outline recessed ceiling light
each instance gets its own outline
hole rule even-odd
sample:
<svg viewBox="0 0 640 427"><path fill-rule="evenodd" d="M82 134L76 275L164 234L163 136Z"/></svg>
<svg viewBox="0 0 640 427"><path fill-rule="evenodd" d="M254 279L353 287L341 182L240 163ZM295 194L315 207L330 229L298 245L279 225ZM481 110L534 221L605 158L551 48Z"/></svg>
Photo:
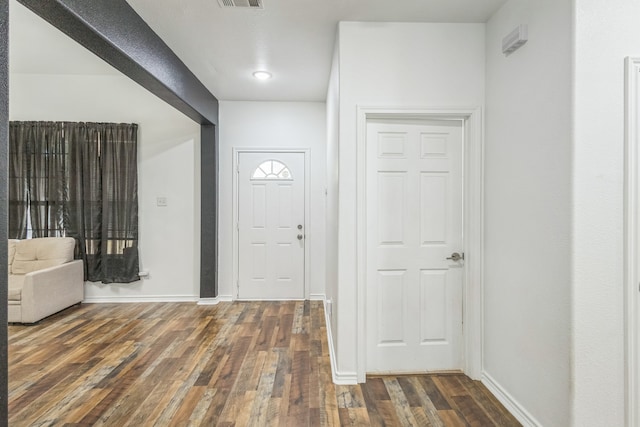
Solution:
<svg viewBox="0 0 640 427"><path fill-rule="evenodd" d="M271 78L272 76L272 74L266 71L255 71L253 74L254 77L259 80L267 80Z"/></svg>

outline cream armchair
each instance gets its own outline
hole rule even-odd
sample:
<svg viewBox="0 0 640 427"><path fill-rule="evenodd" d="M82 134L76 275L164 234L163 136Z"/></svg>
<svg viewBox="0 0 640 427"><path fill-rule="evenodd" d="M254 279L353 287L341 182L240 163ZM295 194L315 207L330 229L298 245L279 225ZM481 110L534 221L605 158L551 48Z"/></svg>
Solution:
<svg viewBox="0 0 640 427"><path fill-rule="evenodd" d="M18 323L34 323L48 316L75 304L82 302L84 295L84 276L82 260L73 260L75 242L74 238L53 237L22 240L9 240L8 255L8 321Z"/></svg>

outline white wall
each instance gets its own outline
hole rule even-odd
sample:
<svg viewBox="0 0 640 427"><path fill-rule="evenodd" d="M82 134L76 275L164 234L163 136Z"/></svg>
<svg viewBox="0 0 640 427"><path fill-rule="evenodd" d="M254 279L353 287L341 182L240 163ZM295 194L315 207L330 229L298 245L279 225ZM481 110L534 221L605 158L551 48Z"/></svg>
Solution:
<svg viewBox="0 0 640 427"><path fill-rule="evenodd" d="M233 148L294 148L310 150L310 196L309 229L307 235L307 242L310 246L310 281L309 288L311 297L325 294L325 237L326 141L326 103L314 102L259 102L221 101L220 106L220 113L219 206L219 296L224 297L235 297L235 287L233 283L233 172Z"/></svg>
<svg viewBox="0 0 640 427"><path fill-rule="evenodd" d="M357 304L356 279L356 116L357 106L414 107L480 107L484 101L484 24L357 23L347 22L339 25L340 86L339 97L339 217L338 253L337 322L337 366L339 374L354 375L357 370L357 335L356 326Z"/></svg>
<svg viewBox="0 0 640 427"><path fill-rule="evenodd" d="M196 205L199 195L197 168L199 150L200 126L127 78L119 75L59 75L11 74L10 79L10 120L23 120L133 122L139 124L139 248L141 268L150 271L150 278L129 284L113 284L107 285L88 283L84 289L87 300L106 300L140 299L159 300L197 300L199 295L199 226ZM168 198L168 207L156 207L156 199L159 195Z"/></svg>
<svg viewBox="0 0 640 427"><path fill-rule="evenodd" d="M570 412L571 231L571 0L510 0L487 24L487 62L485 158L485 216L484 343L484 371L514 402L544 426L569 426ZM529 42L507 58L501 52L501 39L520 24L528 24Z"/></svg>
<svg viewBox="0 0 640 427"><path fill-rule="evenodd" d="M618 0L611 2L592 0L575 0L575 40L574 153L573 276L574 426L623 425L624 383L623 354L624 350L623 230L624 115L624 57L629 56L640 56L640 3L636 0Z"/></svg>

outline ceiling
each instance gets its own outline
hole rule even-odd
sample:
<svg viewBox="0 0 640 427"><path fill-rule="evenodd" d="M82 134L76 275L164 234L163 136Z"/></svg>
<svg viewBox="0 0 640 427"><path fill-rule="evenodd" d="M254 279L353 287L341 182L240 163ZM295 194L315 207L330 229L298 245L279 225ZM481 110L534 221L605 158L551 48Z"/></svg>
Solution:
<svg viewBox="0 0 640 427"><path fill-rule="evenodd" d="M99 74L120 74L118 71L51 25L14 0L9 1L10 9L9 36L9 67L10 73L36 74L70 74L74 75Z"/></svg>
<svg viewBox="0 0 640 427"><path fill-rule="evenodd" d="M320 101L325 101L337 26L340 21L398 22L484 22L507 0L264 0L264 9L222 8L216 0L126 0L130 4L219 100ZM13 0L11 4L10 27L10 71L23 73L118 74L109 65L98 59ZM252 72L261 69L270 71L274 77L266 81L258 81L252 77Z"/></svg>

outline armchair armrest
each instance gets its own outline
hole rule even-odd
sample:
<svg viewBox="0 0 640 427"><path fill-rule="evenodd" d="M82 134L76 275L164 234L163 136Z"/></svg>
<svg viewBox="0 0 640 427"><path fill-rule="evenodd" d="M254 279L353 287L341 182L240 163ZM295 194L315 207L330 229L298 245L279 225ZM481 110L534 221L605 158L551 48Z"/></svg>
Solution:
<svg viewBox="0 0 640 427"><path fill-rule="evenodd" d="M68 263L36 271L26 274L22 292L22 323L32 323L82 301L84 297L84 282L83 261L75 260Z"/></svg>

